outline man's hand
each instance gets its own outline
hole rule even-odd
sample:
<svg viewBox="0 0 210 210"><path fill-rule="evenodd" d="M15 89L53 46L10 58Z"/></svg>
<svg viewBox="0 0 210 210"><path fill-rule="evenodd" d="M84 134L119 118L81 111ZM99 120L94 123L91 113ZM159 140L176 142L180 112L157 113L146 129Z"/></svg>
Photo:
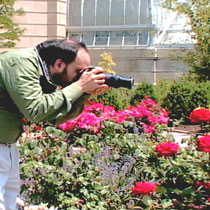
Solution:
<svg viewBox="0 0 210 210"><path fill-rule="evenodd" d="M77 81L76 82L78 86L80 86L83 92L94 95L99 95L104 93L110 90L109 86L105 84L105 79L106 75L104 73L103 69L99 67L97 67L89 71L84 71L81 76L79 80Z"/></svg>
<svg viewBox="0 0 210 210"><path fill-rule="evenodd" d="M95 89L94 91L89 94L96 95L100 95L105 93L109 91L110 91L110 87L106 85L100 88Z"/></svg>

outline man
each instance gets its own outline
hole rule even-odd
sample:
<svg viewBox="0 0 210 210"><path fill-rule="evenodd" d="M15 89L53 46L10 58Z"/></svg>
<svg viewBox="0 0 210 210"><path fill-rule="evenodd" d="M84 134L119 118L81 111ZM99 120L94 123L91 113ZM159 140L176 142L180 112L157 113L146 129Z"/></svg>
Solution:
<svg viewBox="0 0 210 210"><path fill-rule="evenodd" d="M105 75L102 69L99 68L88 71L84 71L81 75L80 71L86 67L90 66L91 62L90 56L84 44L69 40L53 40L40 43L35 49L26 49L4 53L0 57L0 210L12 210L16 209L15 201L19 191L19 185L20 181L19 174L19 154L15 144L22 131L22 118L24 117L33 122L46 121L51 122L55 124L59 124L80 114L83 108L84 104L91 94L101 94L108 91L109 87L104 84L105 80Z"/></svg>

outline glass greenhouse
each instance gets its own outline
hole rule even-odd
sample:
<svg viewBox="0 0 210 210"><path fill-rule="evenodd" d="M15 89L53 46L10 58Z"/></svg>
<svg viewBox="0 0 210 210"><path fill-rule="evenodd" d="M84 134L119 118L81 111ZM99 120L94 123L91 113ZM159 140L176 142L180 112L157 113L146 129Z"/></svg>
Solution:
<svg viewBox="0 0 210 210"><path fill-rule="evenodd" d="M190 45L193 43L188 33L187 32L191 29L187 24L187 19L183 16L171 11L162 8L161 4L161 0L68 0L68 25L67 29L69 38L79 40L85 42L90 47L129 47L142 47L144 48L152 46L172 46L176 45L183 46ZM179 0L184 3L187 0Z"/></svg>

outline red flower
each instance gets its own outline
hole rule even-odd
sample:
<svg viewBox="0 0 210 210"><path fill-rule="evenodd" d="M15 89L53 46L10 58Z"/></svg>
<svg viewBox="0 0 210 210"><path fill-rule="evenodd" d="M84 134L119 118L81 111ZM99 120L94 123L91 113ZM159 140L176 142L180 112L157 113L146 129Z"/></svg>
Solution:
<svg viewBox="0 0 210 210"><path fill-rule="evenodd" d="M42 130L42 127L41 126L37 126L33 128L36 130Z"/></svg>
<svg viewBox="0 0 210 210"><path fill-rule="evenodd" d="M204 136L203 136L199 138L198 137L198 141L197 150L199 151L210 152L210 135L206 135Z"/></svg>
<svg viewBox="0 0 210 210"><path fill-rule="evenodd" d="M172 156L176 154L177 154L177 153L179 149L179 145L177 143L169 142L164 142L166 143L161 143L157 145L155 149L157 153L161 156Z"/></svg>
<svg viewBox="0 0 210 210"><path fill-rule="evenodd" d="M156 191L157 187L157 184L149 182L138 182L132 189L133 196L134 195L145 195L150 193Z"/></svg>
<svg viewBox="0 0 210 210"><path fill-rule="evenodd" d="M196 109L192 111L189 117L191 123L206 123L210 122L210 111L209 109L199 108L201 109Z"/></svg>
<svg viewBox="0 0 210 210"><path fill-rule="evenodd" d="M204 187L205 189L210 191L210 182L201 182L197 181L195 185L195 189L197 189L201 187Z"/></svg>
<svg viewBox="0 0 210 210"><path fill-rule="evenodd" d="M28 120L25 118L23 118L22 121L24 124L28 123Z"/></svg>

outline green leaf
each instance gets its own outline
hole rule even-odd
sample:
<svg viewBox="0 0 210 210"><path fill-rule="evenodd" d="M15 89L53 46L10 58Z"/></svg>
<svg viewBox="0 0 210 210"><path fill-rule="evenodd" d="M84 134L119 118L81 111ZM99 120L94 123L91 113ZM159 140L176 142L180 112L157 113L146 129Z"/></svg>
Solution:
<svg viewBox="0 0 210 210"><path fill-rule="evenodd" d="M141 198L143 199L141 199L143 203L147 206L151 206L153 202L152 198L150 196L146 195Z"/></svg>
<svg viewBox="0 0 210 210"><path fill-rule="evenodd" d="M166 189L162 186L158 186L157 188L157 192L162 193L162 194L166 193Z"/></svg>
<svg viewBox="0 0 210 210"><path fill-rule="evenodd" d="M167 208L171 206L172 204L173 206L173 202L172 201L168 199L165 199L161 201L161 204L163 208Z"/></svg>

